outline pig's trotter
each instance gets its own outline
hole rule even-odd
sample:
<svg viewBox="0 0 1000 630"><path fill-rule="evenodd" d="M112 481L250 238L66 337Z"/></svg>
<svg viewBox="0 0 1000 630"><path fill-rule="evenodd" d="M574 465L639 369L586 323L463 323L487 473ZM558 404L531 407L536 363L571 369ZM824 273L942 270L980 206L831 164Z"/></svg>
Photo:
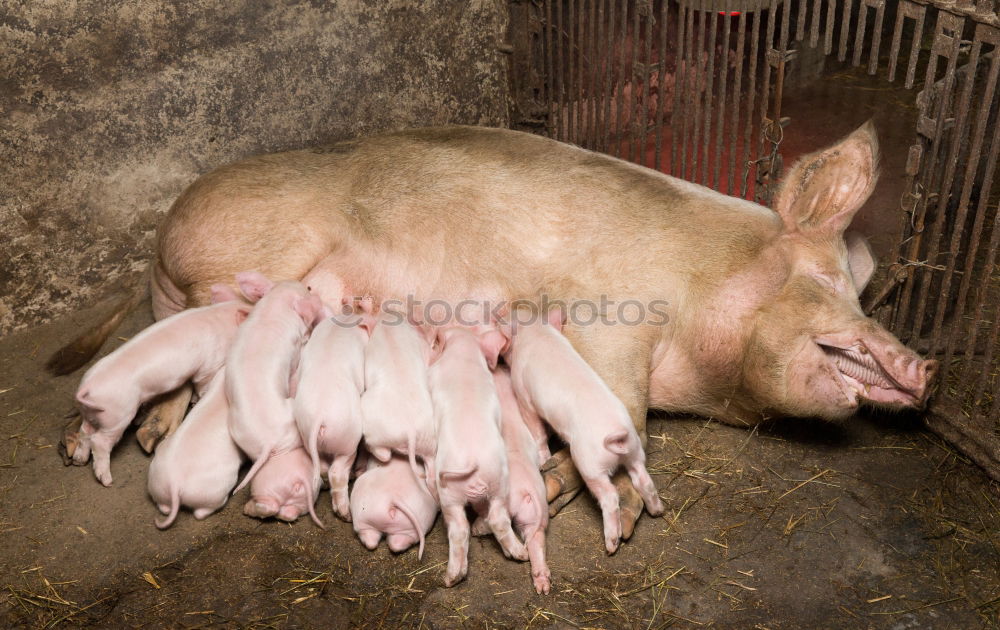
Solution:
<svg viewBox="0 0 1000 630"><path fill-rule="evenodd" d="M547 500L550 504L549 509L550 517L554 516L574 498L582 487L582 481L569 455L568 449L564 449L554 455L550 461L558 460L558 464L545 471L544 476L547 496Z"/></svg>
<svg viewBox="0 0 1000 630"><path fill-rule="evenodd" d="M490 502L489 511L487 515L487 524L500 544L505 556L521 561L528 561L528 553L525 547L513 532L509 513L501 498L496 498Z"/></svg>
<svg viewBox="0 0 1000 630"><path fill-rule="evenodd" d="M71 419L63 430L63 435L59 445L59 453L63 460L64 465L78 465L74 458L74 454L79 446L80 437L79 435L82 423L82 417L76 409L66 416Z"/></svg>
<svg viewBox="0 0 1000 630"><path fill-rule="evenodd" d="M641 515L644 504L642 495L636 490L627 474L620 472L614 478L614 484L619 495L621 534L624 539L629 539L634 531L635 523ZM660 510L662 514L662 504Z"/></svg>
<svg viewBox="0 0 1000 630"><path fill-rule="evenodd" d="M476 518L471 527L471 535L478 537L485 536L491 533L489 526L485 518L481 515Z"/></svg>
<svg viewBox="0 0 1000 630"><path fill-rule="evenodd" d="M452 505L441 508L447 526L449 543L449 556L447 569L444 581L446 587L452 587L467 576L468 566L469 524L465 514L464 505Z"/></svg>
<svg viewBox="0 0 1000 630"><path fill-rule="evenodd" d="M185 384L176 390L162 397L150 410L137 432L136 437L144 451L152 453L157 443L163 438L173 433L180 424L183 419L193 395L193 387L189 384Z"/></svg>
<svg viewBox="0 0 1000 630"><path fill-rule="evenodd" d="M540 468L541 472L546 472L561 464L566 460L570 458L570 453L568 448L564 448L544 460Z"/></svg>

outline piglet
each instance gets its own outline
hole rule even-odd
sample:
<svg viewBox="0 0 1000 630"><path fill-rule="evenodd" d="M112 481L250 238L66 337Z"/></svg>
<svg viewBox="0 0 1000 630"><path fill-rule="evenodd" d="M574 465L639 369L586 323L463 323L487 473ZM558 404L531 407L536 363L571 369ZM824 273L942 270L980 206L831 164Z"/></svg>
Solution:
<svg viewBox="0 0 1000 630"><path fill-rule="evenodd" d="M428 365L430 360L433 328L416 325L400 313L383 310L377 320L365 353L365 390L361 400L364 438L367 449L379 461L388 462L392 451L409 455L414 476L419 476L415 458L420 456L429 474L433 474L433 459L436 448L436 437L433 406L428 386Z"/></svg>
<svg viewBox="0 0 1000 630"><path fill-rule="evenodd" d="M303 450L300 457L285 455L290 451L301 448L301 441L292 411L291 382L302 346L322 312L322 303L299 282L287 281L274 284L258 272L243 272L235 276L241 291L256 304L237 336L227 357L225 386L230 405L228 421L230 433L238 446L255 462L235 491L243 489L272 457L282 455L281 461L269 468L276 473L304 466L309 483L308 494L316 496L311 465ZM276 498L278 506L285 505L291 494ZM274 483L270 475L261 482L272 488ZM309 513L319 525L310 502ZM288 490L296 489L293 483Z"/></svg>
<svg viewBox="0 0 1000 630"><path fill-rule="evenodd" d="M372 458L366 471L356 479L350 497L351 510L354 530L368 549L375 549L384 533L387 537L387 544L392 551L398 553L407 549L415 543L419 543L418 558L422 558L425 535L432 527L438 511L437 504L420 482L410 473L408 460L400 456L392 456L388 462L383 464Z"/></svg>
<svg viewBox="0 0 1000 630"><path fill-rule="evenodd" d="M227 423L228 405L224 389L224 371L220 370L214 377L206 390L176 432L166 438L157 448L148 472L148 492L166 518L155 522L158 528L165 529L173 523L182 505L192 510L196 519L203 519L224 506L238 479L239 470L244 458L230 436Z"/></svg>
<svg viewBox="0 0 1000 630"><path fill-rule="evenodd" d="M507 506L514 526L523 539L530 560L532 577L536 592L548 595L550 588L550 571L546 563L545 538L549 518L545 484L539 469L541 463L536 441L524 420L514 393L509 370L502 366L494 370L493 377L501 409L501 432L506 450L508 466L508 483ZM479 517L473 525L473 534L478 535L489 533L489 527L483 519Z"/></svg>
<svg viewBox="0 0 1000 630"><path fill-rule="evenodd" d="M368 313L347 313L333 314L315 327L303 350L297 374L298 382L293 411L301 438L311 459L314 476L318 482L322 460L326 464L334 511L347 521L351 519L348 491L348 481L362 435L361 396L364 390L365 349L375 322Z"/></svg>
<svg viewBox="0 0 1000 630"><path fill-rule="evenodd" d="M620 467L624 467L641 496L649 513L655 516L663 513L663 505L645 465L645 454L639 437L623 404L600 377L580 356L561 332L562 316L558 310L553 310L546 320L522 309L512 313L510 342L503 355L509 366L515 393L520 402L546 420L569 446L572 459L582 478L600 505L603 516L606 548L609 554L616 552L621 536L619 496L609 477Z"/></svg>
<svg viewBox="0 0 1000 630"><path fill-rule="evenodd" d="M445 586L453 586L466 576L470 528L464 508L468 503L483 517L507 556L522 560L528 559L525 547L514 534L506 504L508 493L508 462L500 429L501 411L490 368L496 366L497 356L506 339L496 330L478 336L467 329L455 327L439 330L440 355L430 369L429 380L437 428L436 476L429 479L436 489L449 537L449 559L445 579Z"/></svg>
<svg viewBox="0 0 1000 630"><path fill-rule="evenodd" d="M312 461L302 446L290 449L274 453L259 469L250 484L250 498L244 506L244 515L260 518L275 517L283 521L292 522L302 515L308 513L317 525L323 526L316 515L314 508L320 489L319 484L313 473Z"/></svg>
<svg viewBox="0 0 1000 630"><path fill-rule="evenodd" d="M174 390L192 379L199 393L204 390L214 375L221 369L239 326L247 317L251 307L239 301L228 300L232 291L221 285L212 287L214 301L221 302L210 306L186 310L153 324L91 367L84 375L76 395L82 418L82 423L73 457L75 464L84 465L93 451L93 469L98 480L105 486L111 485L110 453L134 418L140 405L161 394Z"/></svg>

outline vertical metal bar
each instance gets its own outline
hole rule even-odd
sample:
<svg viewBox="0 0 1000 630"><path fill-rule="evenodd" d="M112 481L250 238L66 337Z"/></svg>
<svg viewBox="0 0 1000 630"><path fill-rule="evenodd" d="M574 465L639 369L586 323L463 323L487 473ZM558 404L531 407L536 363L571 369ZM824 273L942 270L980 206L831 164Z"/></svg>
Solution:
<svg viewBox="0 0 1000 630"><path fill-rule="evenodd" d="M567 13L567 52L567 93L568 106L567 117L567 142L576 143L576 102L575 93L576 89L575 74L576 61L575 46L575 31L576 23L575 0L568 0Z"/></svg>
<svg viewBox="0 0 1000 630"><path fill-rule="evenodd" d="M621 1L622 12L619 37L617 41L620 45L620 50L617 82L618 86L618 99L616 113L616 121L614 141L615 145L614 152L615 157L624 157L623 144L623 112L625 108L625 98L626 78L628 74L626 59L628 5L628 1Z"/></svg>
<svg viewBox="0 0 1000 630"><path fill-rule="evenodd" d="M1000 247L1000 205L995 210L994 221L986 259L983 270L983 277L987 280L991 278L995 268L997 251ZM994 304L993 323L992 332L987 341L984 362L986 368L991 366L993 359L993 355L1000 341L1000 310ZM988 281L980 283L977 292L977 302L973 322L978 325L983 319L986 298L989 294ZM972 358L976 343L972 343L967 346L965 365L963 372L963 381L968 382L970 377L975 377ZM980 369L974 389L973 401L981 401L985 388L988 369ZM1000 398L995 398L993 403L995 411L1000 408ZM974 330L979 326L973 326Z"/></svg>
<svg viewBox="0 0 1000 630"><path fill-rule="evenodd" d="M877 0L875 22L873 29L872 42L868 70L868 74L872 75L876 74L879 60L879 53L885 9L885 0Z"/></svg>
<svg viewBox="0 0 1000 630"><path fill-rule="evenodd" d="M737 30L737 44L736 57L737 63L735 71L730 117L729 144L728 148L729 154L727 194L732 195L739 195L735 186L735 179L737 162L739 133L739 107L742 100L742 76L744 60L746 33L747 12L740 12Z"/></svg>
<svg viewBox="0 0 1000 630"><path fill-rule="evenodd" d="M841 29L839 45L838 59L841 63L846 60L847 45L850 27L852 6L854 0L844 0L844 4L841 25ZM864 13L864 7L862 7L862 13Z"/></svg>
<svg viewBox="0 0 1000 630"><path fill-rule="evenodd" d="M852 66L856 67L860 64L863 45L867 24L867 18L869 6L865 0L859 0L859 6L858 21L855 30L855 38L852 62Z"/></svg>
<svg viewBox="0 0 1000 630"><path fill-rule="evenodd" d="M741 187L740 197L747 198L749 191L747 183L752 181L751 176L755 168L751 163L752 151L752 132L755 126L755 120L754 111L756 92L757 64L759 53L760 25L762 18L762 12L758 11L753 14L754 25L751 38L751 50L749 76L748 105L745 111L747 115L743 147L743 169L744 183Z"/></svg>
<svg viewBox="0 0 1000 630"><path fill-rule="evenodd" d="M677 35L677 43L675 56L674 91L674 98L671 113L671 159L669 173L680 177L681 168L678 158L679 141L677 132L680 128L681 109L680 105L686 79L687 51L685 44L687 31L686 27L687 17L690 11L684 4L678 4Z"/></svg>
<svg viewBox="0 0 1000 630"><path fill-rule="evenodd" d="M798 10L795 37L795 41L802 41L805 36L806 15L808 10L808 0L802 0L793 2L793 0L789 0L786 4L786 10L790 10L792 5L794 4Z"/></svg>
<svg viewBox="0 0 1000 630"><path fill-rule="evenodd" d="M586 144L585 131L585 88L586 84L585 69L586 65L585 52L585 0L578 0L577 8L574 15L575 29L576 68L575 72L576 84L575 95L576 123L574 133L574 143L582 146Z"/></svg>
<svg viewBox="0 0 1000 630"><path fill-rule="evenodd" d="M720 83L716 107L717 111L715 143L715 154L713 174L711 187L717 191L721 189L720 182L720 172L722 164L722 149L724 117L727 101L727 82L729 70L728 63L728 57L731 35L731 17L723 14L723 38L722 53L720 57Z"/></svg>
<svg viewBox="0 0 1000 630"><path fill-rule="evenodd" d="M767 53L773 49L778 7L778 0L771 0L767 24L765 46L765 58L763 68L763 83L760 91L761 97L760 109L758 120L761 125L758 135L758 157L764 155L765 139L763 124L768 115L768 107L770 103L770 86L772 70L772 66ZM760 201L763 190L755 186L754 200Z"/></svg>
<svg viewBox="0 0 1000 630"><path fill-rule="evenodd" d="M597 17L597 0L590 0L589 29L589 50L588 71L589 91L587 100L588 106L588 124L589 148L597 149L597 137L598 129L596 120L598 103L597 91L599 67L599 58L597 50L597 29L600 23Z"/></svg>
<svg viewBox="0 0 1000 630"><path fill-rule="evenodd" d="M702 96L705 84L704 67L704 50L706 35L706 12L699 10L697 16L696 44L694 50L694 68L691 94L693 101L693 107L691 111L692 124L691 145L691 170L689 174L685 174L684 179L695 182L700 161L699 148Z"/></svg>
<svg viewBox="0 0 1000 630"><path fill-rule="evenodd" d="M819 34L822 0L814 0L813 4L810 27L810 35L809 44L811 48L816 48L819 41Z"/></svg>
<svg viewBox="0 0 1000 630"><path fill-rule="evenodd" d="M643 0L649 4L645 17L646 22L644 59L642 64L643 70L642 84L643 88L642 109L640 119L638 150L638 164L647 166L647 148L646 143L647 139L648 113L653 93L651 82L652 74L650 70L652 66L652 24L654 20L652 0Z"/></svg>
<svg viewBox="0 0 1000 630"><path fill-rule="evenodd" d="M602 151L609 152L609 145L612 137L611 130L612 125L611 116L611 107L614 99L613 82L614 19L615 13L614 0L605 0L605 5L608 20L606 30L606 47L602 54L605 64L605 85L603 99L604 112L601 126L603 136Z"/></svg>
<svg viewBox="0 0 1000 630"><path fill-rule="evenodd" d="M903 26L907 13L905 9L908 4L909 0L902 0L897 4L896 20L894 26L893 35L890 47L890 55L888 71L888 79L891 83L895 80L896 70L900 48Z"/></svg>
<svg viewBox="0 0 1000 630"><path fill-rule="evenodd" d="M921 5L911 5L907 2L905 6L912 7L916 13L916 22L914 28L909 59L908 60L907 73L904 85L906 89L912 88L915 78L916 69L919 57L920 45L922 40L924 23L926 14L926 7Z"/></svg>
<svg viewBox="0 0 1000 630"><path fill-rule="evenodd" d="M973 278L989 196L986 192L991 189L996 171L997 159L1000 152L1000 125L995 125L983 179L980 188L981 196L975 212L973 223L969 235L965 263L956 304L956 318L961 322L966 310L966 303ZM985 107L980 109L969 155L966 173L961 193L957 220L951 244L951 259L947 265L946 288L954 269L956 253L962 236L961 226L965 223L966 212L975 182L975 176L982 163L981 156L991 108ZM991 58L990 70L983 96L984 102L992 102L995 97L1000 69L1000 58L995 53ZM952 325L942 363L942 381L946 380L958 334L964 334L960 325ZM967 370L971 362L977 339L978 323L982 318L981 306L970 331L965 335L966 353L964 362ZM979 288L988 287L990 281L988 273ZM977 30L986 26L979 24ZM942 295L946 295L948 291L942 291Z"/></svg>
<svg viewBox="0 0 1000 630"><path fill-rule="evenodd" d="M717 20L718 14L713 11L705 11L706 19L706 25L709 30L709 42L707 52L708 65L706 75L707 82L704 89L705 101L704 136L701 159L702 171L701 183L707 186L709 182L710 166L709 162L710 154L711 128L715 67L715 52L718 27Z"/></svg>
<svg viewBox="0 0 1000 630"><path fill-rule="evenodd" d="M831 54L833 47L833 35L835 22L836 6L837 0L827 0L827 12L824 39L824 53L827 57ZM843 0L846 2L850 2L852 0Z"/></svg>
<svg viewBox="0 0 1000 630"><path fill-rule="evenodd" d="M935 176L941 169L930 166L931 184L927 189L938 192L937 214L928 237L927 261L931 265L936 265L939 252L940 237L946 214L946 207L950 194L957 156L961 143L961 132L967 112L972 83L971 77L961 95L962 100L957 112L957 123L954 128L947 157L944 164L945 170L943 179L938 180ZM957 65L964 19L954 15L944 15L939 19L945 28L952 30L951 42L943 88L938 94L940 116L937 120L936 139L943 144L946 120L949 112L956 85ZM922 274L913 331L914 338L918 338L923 328L923 318L926 308L929 291L933 278L931 272ZM939 151L935 151L931 161L936 160ZM941 44L947 40L942 37Z"/></svg>
<svg viewBox="0 0 1000 630"><path fill-rule="evenodd" d="M546 106L548 114L547 133L548 137L556 137L555 131L557 123L557 109L554 105L557 96L554 90L554 84L555 80L553 58L553 23L552 0L545 0L545 48L546 78L545 82L546 88Z"/></svg>
<svg viewBox="0 0 1000 630"><path fill-rule="evenodd" d="M567 139L566 128L566 117L567 111L565 78L564 47L563 41L564 27L564 4L563 0L557 0L557 18L556 41L555 45L556 51L556 76L558 79L558 103L557 107L559 112L558 120L560 125L557 128L557 138L563 141Z"/></svg>
<svg viewBox="0 0 1000 630"><path fill-rule="evenodd" d="M686 50L685 69L685 78L683 88L683 96L686 100L690 98L689 94L694 91L694 85L697 78L697 72L694 66L696 62L696 53L694 49L694 32L695 24L694 17L695 9L687 9L687 23L685 31L685 46ZM688 134L690 118L690 107L684 107L683 112L680 107L675 110L675 115L681 116L682 122L682 140L680 144L680 169L676 174L679 178L686 179L688 152Z"/></svg>
<svg viewBox="0 0 1000 630"><path fill-rule="evenodd" d="M636 162L636 140L637 110L639 106L639 89L637 89L637 79L636 66L639 55L640 32L639 9L637 1L633 5L632 48L629 65L627 69L632 97L629 110L628 149L628 159L632 162Z"/></svg>
<svg viewBox="0 0 1000 630"><path fill-rule="evenodd" d="M659 49L657 57L658 72L657 91L657 106L655 122L655 146L654 167L657 171L661 171L662 165L663 115L665 96L664 86L667 60L667 41L669 6L669 0L661 0L661 8L659 24Z"/></svg>

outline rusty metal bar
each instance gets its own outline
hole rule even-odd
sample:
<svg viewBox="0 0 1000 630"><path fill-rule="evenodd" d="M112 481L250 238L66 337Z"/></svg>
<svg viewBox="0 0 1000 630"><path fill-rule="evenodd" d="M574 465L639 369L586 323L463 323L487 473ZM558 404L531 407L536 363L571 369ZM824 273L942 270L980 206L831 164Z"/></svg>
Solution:
<svg viewBox="0 0 1000 630"><path fill-rule="evenodd" d="M596 134L595 139L595 150L607 153L607 138L608 122L605 112L609 97L607 85L607 70L609 63L609 57L606 49L608 0L600 0L598 7L598 13L596 31L597 42L595 46L595 72L596 94L594 98Z"/></svg>
<svg viewBox="0 0 1000 630"><path fill-rule="evenodd" d="M705 66L704 51L706 32L706 11L697 11L697 28L695 32L695 41L691 90L692 107L691 111L692 125L692 132L690 139L691 168L690 173L685 173L684 178L690 181L695 181L700 163L699 145L701 126L701 117L702 97L706 78L703 73Z"/></svg>
<svg viewBox="0 0 1000 630"><path fill-rule="evenodd" d="M557 132L557 138L560 140L566 140L568 135L567 130L568 123L567 114L567 92L565 82L566 76L565 72L563 36L564 32L564 3L559 0L557 14L556 60L557 69L556 74L558 79L559 87L558 89L559 99L558 109L559 113L559 125Z"/></svg>
<svg viewBox="0 0 1000 630"><path fill-rule="evenodd" d="M885 0L866 0L874 3L876 10L875 23L873 29L872 42L869 61L868 72L869 75L875 75L877 71L879 59L879 54L885 10Z"/></svg>
<svg viewBox="0 0 1000 630"><path fill-rule="evenodd" d="M944 139L956 78L956 72L964 20L960 17L944 13L938 17L938 27L932 52L947 57L946 71L942 83L938 89L938 114L934 136L934 148L926 173L930 178L924 189L938 192L937 214L928 237L929 248L926 258L929 265L936 265L939 246L940 233L944 222L947 199L955 168L955 162L960 141L960 124L956 127L945 163L944 179L938 180L937 175L940 170L936 164ZM915 316L913 320L913 338L919 338L923 325L923 319L933 275L929 271L921 275ZM959 108L958 115L963 122L968 104L967 91L962 95L965 109Z"/></svg>
<svg viewBox="0 0 1000 630"><path fill-rule="evenodd" d="M727 81L729 72L728 61L728 54L731 36L731 17L723 14L723 51L720 60L720 83L717 101L717 111L715 143L715 157L711 187L716 190L720 190L720 174L722 163L722 149L725 106L727 102ZM733 97L733 101L738 101L738 95Z"/></svg>
<svg viewBox="0 0 1000 630"><path fill-rule="evenodd" d="M814 0L812 10L810 26L810 31L809 46L812 48L816 48L819 42L819 33L820 27L821 9L823 0Z"/></svg>
<svg viewBox="0 0 1000 630"><path fill-rule="evenodd" d="M614 48L615 0L606 0L605 5L607 12L607 27L606 32L607 38L606 47L602 55L605 65L604 110L602 128L602 151L609 152L610 144L612 137L610 130L612 124L611 109L614 98L613 84L614 74L614 58L613 54Z"/></svg>
<svg viewBox="0 0 1000 630"><path fill-rule="evenodd" d="M696 80L697 73L694 67L695 60L694 43L694 9L687 9L687 24L685 30L685 76L681 91L682 98L686 99L689 93L693 91L693 85ZM688 151L688 133L690 118L687 114L691 109L685 106L685 112L680 113L680 108L675 109L675 115L680 115L682 122L682 139L680 145L680 169L676 174L680 177L686 179Z"/></svg>
<svg viewBox="0 0 1000 630"><path fill-rule="evenodd" d="M709 160L710 152L712 111L715 67L715 52L718 28L717 21L717 13L710 11L705 11L706 26L709 30L709 41L706 53L707 59L706 84L704 88L705 115L704 120L704 136L701 154L701 167L702 174L701 183L707 186L709 182L710 165Z"/></svg>
<svg viewBox="0 0 1000 630"><path fill-rule="evenodd" d="M585 125L585 61L584 19L582 17L585 11L584 0L578 0L574 14L575 30L574 28L576 61L575 68L575 121L573 143L579 145L584 146L587 139L584 137Z"/></svg>
<svg viewBox="0 0 1000 630"><path fill-rule="evenodd" d="M554 130L558 120L557 108L554 106L557 96L554 90L554 83L555 77L553 59L553 47L552 0L546 0L544 8L545 12L545 53L546 75L545 81L546 89L546 110L548 114L547 134L550 138L555 136Z"/></svg>
<svg viewBox="0 0 1000 630"><path fill-rule="evenodd" d="M984 275L987 280L991 277L995 268L997 252L1000 247L1000 205L995 211L991 237L984 266ZM994 304L993 327L987 344L984 360L984 366L988 367L992 364L994 351L1000 343L1000 310ZM982 322L985 299L989 292L988 283L983 281L978 288L977 300L974 323ZM974 403L981 400L985 391L988 369L980 370L974 390L974 394L971 399ZM964 382L968 382L974 363L972 359L975 344L970 344L967 349L963 377ZM994 398L994 412L1000 407L1000 398Z"/></svg>
<svg viewBox="0 0 1000 630"><path fill-rule="evenodd" d="M844 62L846 58L847 48L847 44L849 37L849 31L852 7L854 0L844 0L843 12L841 20L841 29L839 45L838 61ZM862 7L862 13L864 12Z"/></svg>
<svg viewBox="0 0 1000 630"><path fill-rule="evenodd" d="M597 150L599 141L598 139L599 129L597 118L599 106L598 91L600 83L600 62L601 56L598 51L599 37L599 29L601 22L598 17L598 0L591 0L590 9L590 36L589 41L590 45L589 76L590 95L588 95L589 121L590 148Z"/></svg>
<svg viewBox="0 0 1000 630"><path fill-rule="evenodd" d="M760 24L762 19L761 12L757 12L753 14L754 26L751 38L751 51L749 75L750 79L748 95L748 105L745 110L747 116L744 139L743 170L744 181L741 190L740 196L746 199L749 192L748 185L752 172L756 170L751 160L752 155L752 132L755 126L754 110L756 91L757 62L759 55ZM766 102L766 94L761 98Z"/></svg>
<svg viewBox="0 0 1000 630"><path fill-rule="evenodd" d="M852 62L852 66L856 67L860 65L864 39L867 27L867 20L869 4L866 0L860 0L858 10L858 21L855 30L854 48Z"/></svg>
<svg viewBox="0 0 1000 630"><path fill-rule="evenodd" d="M836 6L837 0L827 0L827 12L824 39L824 53L827 57L832 53L833 47L833 34L835 26L835 22ZM849 2L852 0L843 0Z"/></svg>
<svg viewBox="0 0 1000 630"><path fill-rule="evenodd" d="M632 49L629 63L626 69L629 79L631 98L629 110L628 143L628 160L636 162L636 143L635 132L637 121L637 109L639 105L639 95L636 85L637 79L636 66L639 55L640 33L640 20L638 4L633 4L633 22L631 38L632 42Z"/></svg>
<svg viewBox="0 0 1000 630"><path fill-rule="evenodd" d="M642 96L642 108L639 122L638 161L640 165L647 165L647 138L648 112L653 92L651 82L652 74L650 70L652 66L652 33L653 13L652 0L644 0L646 9L645 14L645 57L643 61Z"/></svg>
<svg viewBox="0 0 1000 630"><path fill-rule="evenodd" d="M659 172L662 166L663 114L665 96L664 91L667 60L667 41L669 6L669 0L661 0L661 8L659 24L659 49L657 57L658 74L657 89L657 108L655 118L655 144L654 167Z"/></svg>
<svg viewBox="0 0 1000 630"><path fill-rule="evenodd" d="M671 156L670 173L679 176L681 172L681 163L684 159L682 153L679 162L678 157L679 144L677 131L680 127L680 108L681 96L686 78L686 48L685 44L687 30L686 26L687 18L691 11L685 5L679 4L678 11L677 28L678 26L673 91L674 89L674 97L671 115Z"/></svg>
<svg viewBox="0 0 1000 630"><path fill-rule="evenodd" d="M742 96L741 88L742 82L743 63L745 48L747 12L741 12L737 32L737 50L736 55L737 63L735 72L731 110L731 118L729 138L729 148L728 183L727 195L738 195L735 185L736 168L737 164L736 160L739 153L738 143L739 139L739 107Z"/></svg>
<svg viewBox="0 0 1000 630"><path fill-rule="evenodd" d="M625 108L625 98L624 94L626 85L626 64L625 60L627 35L628 2L621 2L622 12L618 42L620 43L620 50L617 81L618 87L618 104L615 116L616 120L613 156L618 157L623 157L623 112Z"/></svg>
<svg viewBox="0 0 1000 630"><path fill-rule="evenodd" d="M912 7L916 16L916 20L912 37L913 37L910 54L908 61L906 78L903 86L908 89L912 88L914 83L917 64L919 59L920 45L923 35L923 30L926 13L926 7L921 5L912 5L906 1L906 7Z"/></svg>
<svg viewBox="0 0 1000 630"><path fill-rule="evenodd" d="M578 99L573 97L577 87L575 79L575 68L577 64L575 50L575 34L576 21L574 0L568 0L567 15L568 20L567 37L567 71L568 75L567 96L568 104L566 141L576 143L576 106Z"/></svg>

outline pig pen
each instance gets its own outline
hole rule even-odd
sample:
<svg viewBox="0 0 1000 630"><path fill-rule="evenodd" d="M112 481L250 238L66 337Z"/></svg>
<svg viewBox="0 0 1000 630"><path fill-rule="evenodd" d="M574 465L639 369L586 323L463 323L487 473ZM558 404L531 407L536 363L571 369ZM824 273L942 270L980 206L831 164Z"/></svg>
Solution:
<svg viewBox="0 0 1000 630"><path fill-rule="evenodd" d="M326 492L316 505L327 531L302 518L292 525L242 516L242 496L201 523L184 512L172 528L161 532L152 524L157 512L146 493L147 458L129 432L114 454L115 484L103 489L88 468L62 467L56 448L81 373L55 379L42 371L43 359L112 306L110 298L68 315L69 309L32 320L0 339L0 587L0 618L8 627L371 627L802 628L993 627L1000 622L1000 488L965 455L924 428L922 417L863 413L841 426L806 420L777 421L750 432L698 418L651 418L647 463L668 510L662 518L641 517L632 539L610 558L603 550L598 506L585 492L552 520L547 544L554 588L548 597L534 594L527 565L505 560L492 538L475 539L470 546L470 577L450 590L441 585L448 543L439 517L420 562L414 548L402 554L364 550L349 526L333 517ZM879 204L898 202L909 129L901 120L916 113L911 101L846 68L826 69L822 80L788 95L785 105L801 134L788 133L782 148L787 157L823 146L873 114L882 134L883 179L862 217L887 232L898 220L880 218ZM127 318L100 354L106 354L153 321L142 309ZM882 236L875 249L890 248L896 236ZM455 111L451 120L468 121L469 112ZM95 282L99 275L91 271L79 282Z"/></svg>

